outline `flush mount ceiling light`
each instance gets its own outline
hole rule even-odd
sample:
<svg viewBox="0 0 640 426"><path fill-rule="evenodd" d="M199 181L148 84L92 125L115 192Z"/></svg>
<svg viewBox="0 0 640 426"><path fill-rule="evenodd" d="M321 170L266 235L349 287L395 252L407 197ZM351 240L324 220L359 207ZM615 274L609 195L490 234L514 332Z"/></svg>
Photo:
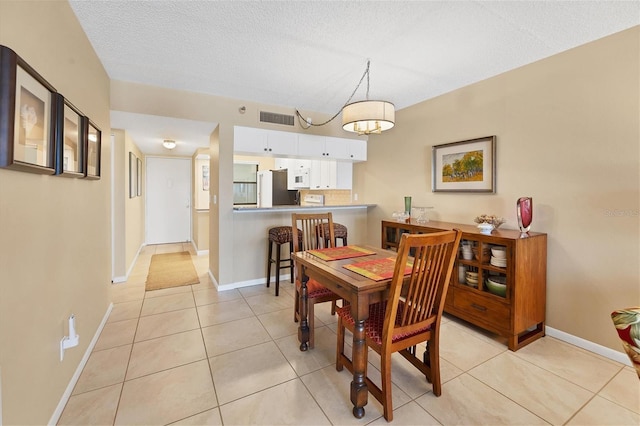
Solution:
<svg viewBox="0 0 640 426"><path fill-rule="evenodd" d="M171 150L175 148L176 146L176 141L167 139L163 141L162 145L167 149Z"/></svg>
<svg viewBox="0 0 640 426"><path fill-rule="evenodd" d="M394 127L395 121L395 108L393 103L379 100L369 100L369 76L370 62L368 59L365 71L357 86L341 110L328 120L322 123L316 124L312 124L311 120L303 118L300 112L296 109L296 114L300 121L301 126L305 129L315 126L320 126L325 125L332 121L342 112L343 129L360 135L379 134ZM366 99L362 101L350 102L366 76L367 80Z"/></svg>

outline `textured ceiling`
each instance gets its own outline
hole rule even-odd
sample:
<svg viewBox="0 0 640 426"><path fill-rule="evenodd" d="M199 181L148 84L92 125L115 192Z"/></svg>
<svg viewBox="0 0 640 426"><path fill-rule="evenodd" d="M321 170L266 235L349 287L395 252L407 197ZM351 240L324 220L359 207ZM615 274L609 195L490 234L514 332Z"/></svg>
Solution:
<svg viewBox="0 0 640 426"><path fill-rule="evenodd" d="M261 1L70 1L70 3L110 78L295 108L313 119L313 112L335 113L346 103L361 77L369 58L371 62L369 98L393 102L400 109L633 26L640 24L640 1ZM366 82L355 95L354 100L365 99Z"/></svg>

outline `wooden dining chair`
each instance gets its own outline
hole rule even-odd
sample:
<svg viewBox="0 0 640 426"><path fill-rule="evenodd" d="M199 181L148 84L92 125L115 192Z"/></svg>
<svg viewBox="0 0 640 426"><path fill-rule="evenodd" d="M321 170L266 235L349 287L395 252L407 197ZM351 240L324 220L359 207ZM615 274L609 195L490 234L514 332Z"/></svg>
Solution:
<svg viewBox="0 0 640 426"><path fill-rule="evenodd" d="M385 420L393 421L393 412L391 390L391 354L397 351L419 369L432 384L435 396L441 396L441 385L439 361L439 332L446 294L462 233L460 229L426 234L403 234L400 242L388 299L369 306L369 316L364 325L366 345L381 355L381 368L382 390L365 376L369 392L383 405ZM349 371L353 372L352 361L344 355L344 344L345 328L354 331L354 321L348 305L337 309L338 319L337 350L336 369L340 372L345 365ZM426 350L421 361L417 356L416 345L426 341ZM407 261L413 262L411 274L404 276ZM365 350L365 367L367 362Z"/></svg>
<svg viewBox="0 0 640 426"><path fill-rule="evenodd" d="M294 251L303 251L315 249L320 249L333 246L335 239L333 220L331 211L326 213L312 214L304 214L292 213L292 224L294 247ZM335 314L336 308L336 302L340 297L325 287L314 279L308 279L307 284L307 289L309 333L309 348L314 348L314 304L331 301L332 303L331 314ZM294 322L300 321L300 293L301 283L296 272L294 312ZM300 239L298 232L303 233Z"/></svg>

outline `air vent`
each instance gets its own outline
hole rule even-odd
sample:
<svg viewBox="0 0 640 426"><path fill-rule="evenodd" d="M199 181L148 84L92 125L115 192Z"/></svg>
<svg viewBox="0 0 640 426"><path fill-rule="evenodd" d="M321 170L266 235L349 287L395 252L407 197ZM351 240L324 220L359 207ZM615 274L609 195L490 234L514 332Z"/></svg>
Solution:
<svg viewBox="0 0 640 426"><path fill-rule="evenodd" d="M294 126L294 115L289 115L274 113L270 112L260 111L260 122L279 124L283 125Z"/></svg>

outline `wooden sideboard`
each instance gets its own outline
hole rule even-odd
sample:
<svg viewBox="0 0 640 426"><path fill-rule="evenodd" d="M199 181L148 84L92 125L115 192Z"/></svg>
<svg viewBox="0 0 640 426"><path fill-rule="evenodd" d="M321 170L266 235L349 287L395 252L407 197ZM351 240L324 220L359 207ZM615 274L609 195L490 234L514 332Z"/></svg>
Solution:
<svg viewBox="0 0 640 426"><path fill-rule="evenodd" d="M489 234L480 233L476 226L471 225L432 221L421 223L412 220L408 223L393 221L382 221L382 248L397 249L402 233L426 233L457 228L463 231L461 244L470 244L473 248L473 257L465 260L461 249L455 265L445 303L445 312L506 338L509 349L514 351L543 336L545 331L547 234L530 232L528 237L522 238L519 231L498 229ZM487 283L487 279L506 282L506 290L503 295L490 291ZM492 259L491 247L500 248L506 252L506 266L496 266L500 261ZM467 282L466 273L462 276L461 265L466 271L477 272L478 277L477 284Z"/></svg>

